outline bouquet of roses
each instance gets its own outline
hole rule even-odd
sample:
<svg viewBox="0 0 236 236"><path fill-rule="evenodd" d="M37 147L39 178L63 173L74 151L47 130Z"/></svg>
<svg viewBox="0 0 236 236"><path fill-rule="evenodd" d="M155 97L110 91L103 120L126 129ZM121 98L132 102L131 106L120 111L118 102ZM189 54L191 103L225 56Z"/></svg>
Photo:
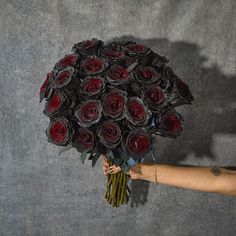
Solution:
<svg viewBox="0 0 236 236"><path fill-rule="evenodd" d="M48 141L56 145L64 146L64 151L75 147L80 155L83 164L86 158L92 161L93 168L102 153L106 156L110 165L115 165L121 168L121 172L107 176L107 189L105 197L110 204L115 207L128 202L130 190L127 184L128 173L131 166L142 160L152 150L155 135L173 138L178 137L183 129L184 121L183 117L176 111L175 107L185 104L191 104L194 99L187 86L173 71L167 64L168 60L163 56L159 55L144 45L132 41L112 42L106 45L100 40L95 38L77 43L73 46L71 54L66 55L56 63L52 71L50 71L40 89L40 102L44 99L46 100L44 112L50 119L50 123L46 131Z"/></svg>

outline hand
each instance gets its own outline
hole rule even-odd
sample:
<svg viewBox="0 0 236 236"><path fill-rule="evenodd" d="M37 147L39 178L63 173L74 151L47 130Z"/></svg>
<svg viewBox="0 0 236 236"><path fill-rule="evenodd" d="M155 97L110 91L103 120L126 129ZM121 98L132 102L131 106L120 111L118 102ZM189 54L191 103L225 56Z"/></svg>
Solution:
<svg viewBox="0 0 236 236"><path fill-rule="evenodd" d="M142 171L141 173L141 169L142 165L141 167L140 163L138 163L136 164L130 168L129 173L131 179L140 179L141 177Z"/></svg>
<svg viewBox="0 0 236 236"><path fill-rule="evenodd" d="M104 175L113 174L117 173L121 171L121 168L120 167L115 165L109 166L109 164L105 156L103 155L101 155L101 156L103 160L103 171Z"/></svg>

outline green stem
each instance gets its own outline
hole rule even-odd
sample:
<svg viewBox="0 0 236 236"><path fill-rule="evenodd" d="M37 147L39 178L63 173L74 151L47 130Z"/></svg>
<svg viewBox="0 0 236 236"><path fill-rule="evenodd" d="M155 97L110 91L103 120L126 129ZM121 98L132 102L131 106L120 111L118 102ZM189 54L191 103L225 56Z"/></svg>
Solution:
<svg viewBox="0 0 236 236"><path fill-rule="evenodd" d="M129 192L130 192L129 187L127 184L127 176L125 172L121 171L121 172L114 174L108 174L107 178L107 182L106 189L105 198L109 204L110 204L114 207L118 207L123 204L128 202L128 198ZM108 161L109 166L111 166L114 164L110 161Z"/></svg>

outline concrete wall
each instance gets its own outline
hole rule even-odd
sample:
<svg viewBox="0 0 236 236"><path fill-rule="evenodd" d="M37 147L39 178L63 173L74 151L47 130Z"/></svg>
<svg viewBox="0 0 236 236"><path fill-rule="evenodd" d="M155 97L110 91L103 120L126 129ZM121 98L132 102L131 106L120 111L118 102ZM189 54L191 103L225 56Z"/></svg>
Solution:
<svg viewBox="0 0 236 236"><path fill-rule="evenodd" d="M194 105L181 107L177 109L185 116L185 129L181 136L175 140L157 137L155 149L160 163L203 165L236 165L236 75L235 59L236 51L236 2L232 0L200 0L196 1L136 0L106 0L102 1L76 0L37 0L0 0L0 123L0 235L18 235L23 236L44 235L101 236L105 235L168 236L223 236L234 236L236 231L236 198L175 188L162 185L157 186L143 181L134 181L130 183L132 194L129 205L114 209L105 202L104 197L106 178L102 174L100 161L93 169L89 160L82 166L78 153L74 150L69 151L58 158L59 147L49 144L44 133L49 119L42 114L43 105L39 106L38 91L46 73L51 70L55 62L70 50L74 43L93 37L107 41L115 39L129 39L144 43L157 52L166 56L177 74L189 85L196 100Z"/></svg>

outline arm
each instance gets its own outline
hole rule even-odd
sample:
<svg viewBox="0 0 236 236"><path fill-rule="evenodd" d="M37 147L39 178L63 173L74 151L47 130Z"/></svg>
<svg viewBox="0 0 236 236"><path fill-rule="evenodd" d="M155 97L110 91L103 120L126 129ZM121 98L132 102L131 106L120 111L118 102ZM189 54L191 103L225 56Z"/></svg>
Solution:
<svg viewBox="0 0 236 236"><path fill-rule="evenodd" d="M139 163L134 166L130 169L130 173L131 179L141 179L153 182L155 182L155 176L159 184L164 184L182 188L200 191L219 193L219 194L236 196L236 171L226 169L222 167L207 166L203 167L195 167L177 166L162 164L149 164Z"/></svg>

